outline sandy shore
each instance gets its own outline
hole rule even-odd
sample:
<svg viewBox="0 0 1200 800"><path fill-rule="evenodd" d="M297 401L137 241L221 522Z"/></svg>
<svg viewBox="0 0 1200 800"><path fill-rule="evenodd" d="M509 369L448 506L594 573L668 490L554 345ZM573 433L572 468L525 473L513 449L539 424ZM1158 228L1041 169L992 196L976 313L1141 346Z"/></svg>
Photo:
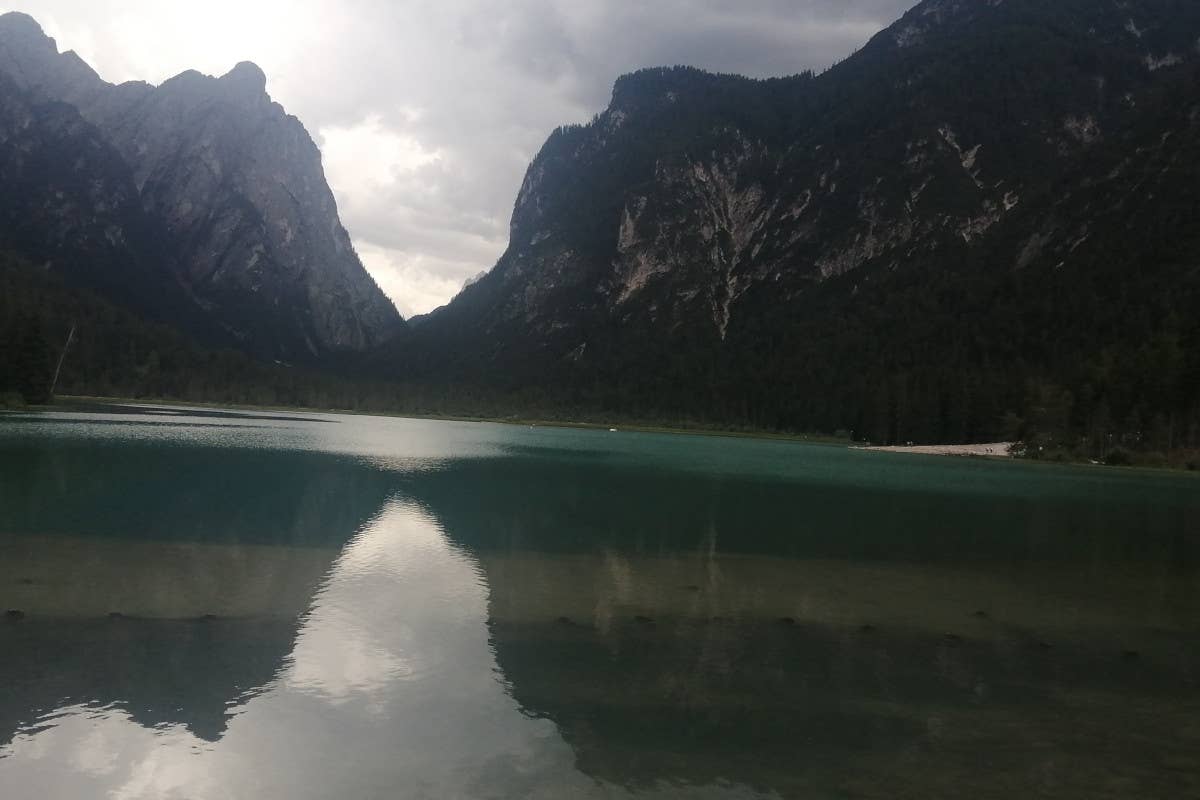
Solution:
<svg viewBox="0 0 1200 800"><path fill-rule="evenodd" d="M890 452L935 455L958 456L988 456L1011 457L1009 450L1013 443L1002 443L953 445L907 446L865 447L860 449Z"/></svg>

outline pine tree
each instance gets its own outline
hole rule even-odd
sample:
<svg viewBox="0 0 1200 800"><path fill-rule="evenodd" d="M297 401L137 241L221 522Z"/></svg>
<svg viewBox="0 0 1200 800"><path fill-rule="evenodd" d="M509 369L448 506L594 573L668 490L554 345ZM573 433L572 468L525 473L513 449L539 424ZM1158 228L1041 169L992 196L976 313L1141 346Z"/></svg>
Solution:
<svg viewBox="0 0 1200 800"><path fill-rule="evenodd" d="M52 375L52 352L39 320L29 318L18 329L12 377L15 389L27 403L40 404L50 401L50 386Z"/></svg>

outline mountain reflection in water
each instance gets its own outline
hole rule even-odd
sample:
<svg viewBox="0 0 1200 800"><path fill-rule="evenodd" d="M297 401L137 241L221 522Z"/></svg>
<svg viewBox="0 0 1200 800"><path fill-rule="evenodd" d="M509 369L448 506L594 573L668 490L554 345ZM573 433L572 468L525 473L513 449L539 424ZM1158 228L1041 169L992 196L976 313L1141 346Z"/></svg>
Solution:
<svg viewBox="0 0 1200 800"><path fill-rule="evenodd" d="M471 559L449 545L428 516L410 506L392 502L344 547L300 622L292 644L262 683L227 698L225 731L215 739L182 723L162 721L150 728L123 700L122 688L140 702L145 688L119 686L109 703L67 706L39 719L9 743L0 773L26 796L95 797L107 792L132 797L332 797L372 797L403 789L403 775L412 776L414 794L461 796L555 769L571 776L569 749L558 740L552 724L524 716L495 674L486 628L486 590ZM172 669L195 658L204 671L221 667L219 656L189 652L156 628L184 623L227 635L238 652L258 644L259 626L245 621L171 622L129 618L118 625L169 650L168 663L138 665L126 654L122 660L133 669ZM188 685L180 687L189 702L200 700Z"/></svg>
<svg viewBox="0 0 1200 800"><path fill-rule="evenodd" d="M1181 478L918 459L762 442L599 434L397 420L184 418L163 427L79 424L56 425L53 417L0 423L0 605L23 612L0 623L0 779L6 797L127 798L949 796L1180 797L1200 789L1197 497Z"/></svg>

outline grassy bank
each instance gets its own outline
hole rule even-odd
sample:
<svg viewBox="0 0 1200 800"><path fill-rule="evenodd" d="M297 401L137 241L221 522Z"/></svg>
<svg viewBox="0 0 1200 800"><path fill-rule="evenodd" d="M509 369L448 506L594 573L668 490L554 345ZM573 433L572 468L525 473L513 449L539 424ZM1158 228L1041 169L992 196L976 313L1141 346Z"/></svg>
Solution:
<svg viewBox="0 0 1200 800"><path fill-rule="evenodd" d="M1110 451L1102 458L1097 459L1076 451L1062 448L1034 449L1015 449L1014 454L1017 458L1047 463L1060 463L1082 465L1104 466L1119 468L1165 469L1200 472L1200 450L1184 448L1164 451L1127 449L1118 447Z"/></svg>

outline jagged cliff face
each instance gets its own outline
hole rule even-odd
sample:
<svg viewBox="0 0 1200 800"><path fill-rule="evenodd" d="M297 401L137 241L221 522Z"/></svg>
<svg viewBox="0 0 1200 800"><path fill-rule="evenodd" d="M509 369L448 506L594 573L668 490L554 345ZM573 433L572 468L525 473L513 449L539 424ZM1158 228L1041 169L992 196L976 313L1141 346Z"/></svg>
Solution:
<svg viewBox="0 0 1200 800"><path fill-rule="evenodd" d="M212 333L255 354L286 360L311 360L341 351L361 351L386 341L403 326L395 310L362 267L339 220L335 203L325 180L318 150L299 121L269 99L262 71L244 62L219 79L188 71L156 87L137 82L114 86L103 81L73 53L62 54L31 18L18 14L0 16L0 85L6 104L23 107L24 121L12 116L12 130L28 133L32 126L72 128L103 156L121 186L109 189L113 176L61 207L39 207L37 215L47 220L40 247L27 243L34 256L68 272L80 269L74 262L92 257L85 240L65 246L59 228L89 226L95 218L112 217L102 226L104 240L138 239L129 256L143 272L155 268L168 274L173 287L160 292L185 295ZM9 163L22 160L20 145L10 136L0 140ZM75 159L77 149L57 134L61 154ZM37 170L22 169L33 185ZM126 207L132 193L137 213Z"/></svg>
<svg viewBox="0 0 1200 800"><path fill-rule="evenodd" d="M863 384L828 386L846 359L862 359L863 371L939 370L930 353L950 338L974 336L991 323L977 306L1005 300L1030 309L1066 266L1090 283L1118 243L1137 262L1150 260L1154 245L1131 227L1134 218L1169 219L1186 235L1181 215L1158 212L1193 202L1180 195L1195 168L1196 78L1200 71L1200 6L1179 0L1044 3L1039 0L926 0L848 60L822 75L757 81L684 69L646 70L618 80L610 106L589 125L556 130L530 167L514 208L510 248L491 272L426 321L412 347L395 356L403 369L453 381L483 374L490 380L558 387L600 386L592 396L632 412L693 407L697 415L728 419L805 393L826 396L830 409L787 408L754 423L835 426L837 399L871 392ZM900 294L937 320L895 321ZM959 298L937 296L947 274L964 283ZM962 346L963 367L991 357ZM993 357L1015 365L1022 342ZM707 408L692 398L717 397ZM930 396L952 389L921 387Z"/></svg>

